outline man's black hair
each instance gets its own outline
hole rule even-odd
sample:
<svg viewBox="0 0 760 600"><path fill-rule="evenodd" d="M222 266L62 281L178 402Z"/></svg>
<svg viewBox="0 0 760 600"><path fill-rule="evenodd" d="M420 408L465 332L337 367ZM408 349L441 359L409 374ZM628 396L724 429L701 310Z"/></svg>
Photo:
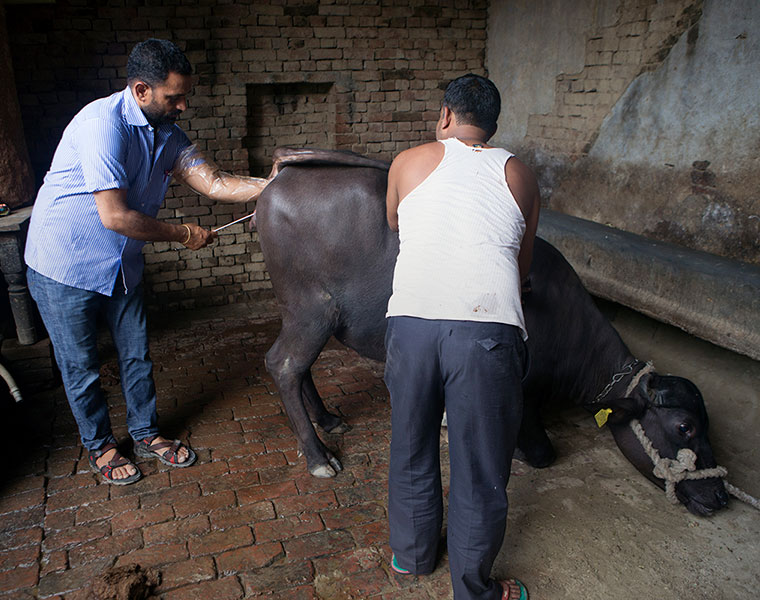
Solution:
<svg viewBox="0 0 760 600"><path fill-rule="evenodd" d="M446 88L443 101L443 105L447 107L455 114L458 124L474 125L486 131L489 138L497 131L497 121L500 111L500 94L495 85L487 78L474 74L468 74L452 80Z"/></svg>
<svg viewBox="0 0 760 600"><path fill-rule="evenodd" d="M173 42L166 40L151 38L137 44L130 53L127 64L127 81L131 84L137 81L143 81L151 87L162 83L168 78L170 72L175 72L182 75L191 75L192 67L184 54Z"/></svg>

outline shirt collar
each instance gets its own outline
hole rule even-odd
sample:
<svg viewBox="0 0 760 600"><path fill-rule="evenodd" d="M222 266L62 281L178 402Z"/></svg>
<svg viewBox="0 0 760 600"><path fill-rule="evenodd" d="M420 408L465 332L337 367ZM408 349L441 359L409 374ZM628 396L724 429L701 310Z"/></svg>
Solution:
<svg viewBox="0 0 760 600"><path fill-rule="evenodd" d="M131 88L128 85L123 91L123 115L128 124L138 126L147 126L149 124L145 116L139 107L133 95Z"/></svg>

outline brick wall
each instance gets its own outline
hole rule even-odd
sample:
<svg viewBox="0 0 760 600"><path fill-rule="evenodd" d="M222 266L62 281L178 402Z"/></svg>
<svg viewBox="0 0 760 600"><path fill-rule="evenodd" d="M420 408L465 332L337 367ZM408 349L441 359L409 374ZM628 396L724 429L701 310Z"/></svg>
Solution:
<svg viewBox="0 0 760 600"><path fill-rule="evenodd" d="M319 146L346 149L388 159L407 147L431 138L442 95L441 83L467 72L484 73L487 0L393 0L373 1L349 0L242 2L179 0L171 4L112 0L104 7L85 0L68 0L49 5L12 5L7 7L8 30L27 140L38 182L43 177L65 124L85 103L123 88L127 53L136 42L152 36L173 39L186 53L197 73L197 82L180 125L194 142L224 169L241 174L266 174L274 148L280 145ZM270 288L257 237L242 224L227 229L214 246L194 253L169 242L146 245L146 279L150 303L168 309L222 304L244 300ZM195 222L208 227L222 225L253 210L253 205L238 207L210 202L174 184L158 217L175 222Z"/></svg>
<svg viewBox="0 0 760 600"><path fill-rule="evenodd" d="M566 155L574 159L587 153L603 120L635 77L660 65L681 34L697 22L701 13L700 3L689 0L629 0L618 7L619 16L615 23L592 32L586 41L585 65L579 72L559 75L556 79L554 109L546 114L534 114L530 116L525 141L526 146L542 148L544 152Z"/></svg>

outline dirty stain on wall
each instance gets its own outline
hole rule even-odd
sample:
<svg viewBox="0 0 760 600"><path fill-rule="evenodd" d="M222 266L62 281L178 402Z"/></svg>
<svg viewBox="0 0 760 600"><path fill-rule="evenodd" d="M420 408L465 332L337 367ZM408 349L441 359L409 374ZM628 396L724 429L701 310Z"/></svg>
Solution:
<svg viewBox="0 0 760 600"><path fill-rule="evenodd" d="M545 203L552 209L665 241L760 265L760 174L760 104L757 99L760 83L760 4L753 0L629 2L602 0L573 3L545 0L491 4L486 67L506 99L496 141L527 159L538 173ZM555 37L551 31L566 24L571 33ZM536 82L541 82L541 101L536 101ZM578 66L579 51L583 54L583 64ZM547 86L547 72L553 81Z"/></svg>

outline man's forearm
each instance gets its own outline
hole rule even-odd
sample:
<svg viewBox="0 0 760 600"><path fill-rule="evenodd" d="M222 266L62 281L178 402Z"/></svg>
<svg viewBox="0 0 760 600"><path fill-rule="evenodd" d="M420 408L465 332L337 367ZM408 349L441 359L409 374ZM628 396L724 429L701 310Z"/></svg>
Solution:
<svg viewBox="0 0 760 600"><path fill-rule="evenodd" d="M189 236L189 231L187 227L157 220L131 208L113 213L104 225L108 229L130 238L143 241L169 241L184 242Z"/></svg>

